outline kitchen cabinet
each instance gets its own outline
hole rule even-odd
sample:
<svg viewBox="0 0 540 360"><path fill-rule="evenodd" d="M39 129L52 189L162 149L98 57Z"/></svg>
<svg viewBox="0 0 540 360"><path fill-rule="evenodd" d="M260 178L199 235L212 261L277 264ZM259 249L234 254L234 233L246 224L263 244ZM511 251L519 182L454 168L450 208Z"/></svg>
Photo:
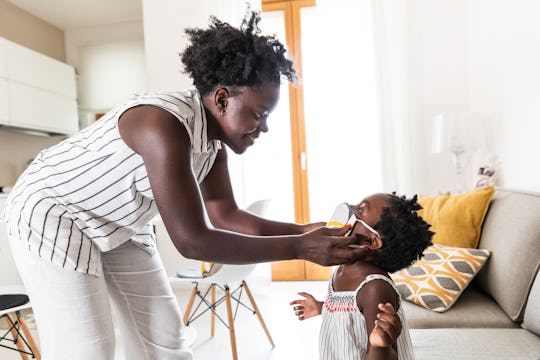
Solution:
<svg viewBox="0 0 540 360"><path fill-rule="evenodd" d="M7 227L6 223L0 222L0 290L10 288L19 288L23 287L23 284L13 259L9 242ZM0 214L3 210L6 199L6 194L0 194Z"/></svg>
<svg viewBox="0 0 540 360"><path fill-rule="evenodd" d="M9 121L10 116L9 107L8 88L8 84L6 79L0 76L0 124L7 124Z"/></svg>
<svg viewBox="0 0 540 360"><path fill-rule="evenodd" d="M69 65L2 38L0 38L0 124L12 127L62 134L71 134L78 131L78 117L76 93L75 69Z"/></svg>

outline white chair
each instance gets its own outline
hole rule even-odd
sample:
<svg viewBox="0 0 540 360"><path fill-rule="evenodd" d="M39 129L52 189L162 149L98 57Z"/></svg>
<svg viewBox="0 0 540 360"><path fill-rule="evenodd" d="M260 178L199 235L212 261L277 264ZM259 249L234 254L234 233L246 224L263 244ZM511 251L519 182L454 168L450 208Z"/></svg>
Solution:
<svg viewBox="0 0 540 360"><path fill-rule="evenodd" d="M26 360L30 356L39 360L41 356L39 349L27 325L22 316L21 311L31 309L31 304L13 258L9 242L7 229L5 224L0 222L0 323L4 321L7 325L7 331L0 333L0 347L6 348L11 350L18 351L21 359ZM0 198L0 211L1 213L4 199Z"/></svg>
<svg viewBox="0 0 540 360"><path fill-rule="evenodd" d="M212 338L215 332L215 319L218 318L229 330L233 360L238 360L234 321L240 307L247 309L256 315L272 347L274 347L274 343L258 307L245 279L253 272L257 264L240 265L218 264L207 263L198 261L187 266L176 268L181 270L169 277L173 287L179 283L192 282L193 286L184 314L184 323L187 327L194 321L209 311L211 319L211 334ZM176 250L169 239L160 239L158 232L158 248L162 257L169 258L164 261L166 269L171 260L169 255L162 255L163 251L171 252ZM246 210L260 216L264 216L270 201L265 199L254 202ZM220 304L225 304L227 312L226 320L215 311ZM246 304L242 299L244 291L248 298L251 305ZM163 249L170 246L174 249ZM236 308L233 313L233 302ZM196 298L199 302L194 306ZM182 261L186 263L182 258L178 263ZM221 293L218 298L218 292Z"/></svg>
<svg viewBox="0 0 540 360"><path fill-rule="evenodd" d="M28 296L23 294L5 294L0 296L0 319L5 319L7 326L7 330L4 334L0 334L0 347L18 351L22 360L28 360L28 355L35 359L40 360L41 356L39 349L21 314L21 310L30 309L31 305ZM9 344L13 343L16 347L9 345L5 343Z"/></svg>

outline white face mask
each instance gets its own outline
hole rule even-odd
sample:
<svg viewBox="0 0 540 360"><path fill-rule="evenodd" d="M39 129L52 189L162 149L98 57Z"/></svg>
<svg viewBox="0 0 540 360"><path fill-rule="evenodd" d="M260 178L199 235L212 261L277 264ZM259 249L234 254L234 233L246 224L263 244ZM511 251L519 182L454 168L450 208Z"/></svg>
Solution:
<svg viewBox="0 0 540 360"><path fill-rule="evenodd" d="M340 228L346 225L351 225L350 230L344 235L346 236L350 235L357 223L362 224L366 229L374 234L378 237L381 238L380 234L368 224L361 219L357 219L351 206L345 202L338 204L326 226L330 228ZM365 247L362 245L358 245L352 244L348 247Z"/></svg>
<svg viewBox="0 0 540 360"><path fill-rule="evenodd" d="M353 211L348 203L343 202L343 203L338 204L333 213L329 221L327 222L326 227L333 228L340 228L348 224L353 225L356 220Z"/></svg>

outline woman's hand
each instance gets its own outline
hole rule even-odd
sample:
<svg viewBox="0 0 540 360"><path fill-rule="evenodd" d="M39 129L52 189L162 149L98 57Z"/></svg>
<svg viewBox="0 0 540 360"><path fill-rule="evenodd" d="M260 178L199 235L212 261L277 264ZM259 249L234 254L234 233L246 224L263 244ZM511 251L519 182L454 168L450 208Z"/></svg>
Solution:
<svg viewBox="0 0 540 360"><path fill-rule="evenodd" d="M323 222L314 222L316 223L311 223L299 225L301 226L301 232L304 233L309 232L314 230L325 226L327 224Z"/></svg>
<svg viewBox="0 0 540 360"><path fill-rule="evenodd" d="M305 299L298 299L291 302L290 301L290 305L294 305L293 309L298 320L304 320L321 314L322 310L323 302L317 301L311 294L303 292L297 293Z"/></svg>
<svg viewBox="0 0 540 360"><path fill-rule="evenodd" d="M359 243L357 235L349 236L345 236L351 225L347 225L342 228L332 228L320 227L310 232L299 235L299 239L296 243L296 254L295 258L311 261L324 266L328 266L346 263L351 263L359 260L363 258L366 252L366 248L362 247L353 247Z"/></svg>
<svg viewBox="0 0 540 360"><path fill-rule="evenodd" d="M377 314L377 319L374 327L370 334L369 338L370 346L375 347L389 347L396 341L400 334L402 329L402 324L399 317L390 303L378 304L378 308L382 311Z"/></svg>

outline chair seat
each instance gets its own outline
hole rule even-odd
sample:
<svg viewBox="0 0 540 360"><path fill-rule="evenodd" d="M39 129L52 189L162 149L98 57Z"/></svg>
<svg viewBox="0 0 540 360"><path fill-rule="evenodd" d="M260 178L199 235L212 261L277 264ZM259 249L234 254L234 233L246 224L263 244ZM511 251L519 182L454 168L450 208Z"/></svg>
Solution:
<svg viewBox="0 0 540 360"><path fill-rule="evenodd" d="M35 341L22 316L21 311L27 309L31 308L29 297L24 294L5 294L0 296L0 319L5 319L8 329L5 334L0 336L1 347L19 352L22 359L28 359L28 354L37 360L41 360L41 354ZM16 347L8 345L13 343Z"/></svg>
<svg viewBox="0 0 540 360"><path fill-rule="evenodd" d="M27 295L21 294L9 294L7 295L0 295L0 311L13 308L24 305L29 302L29 299Z"/></svg>
<svg viewBox="0 0 540 360"><path fill-rule="evenodd" d="M199 279L203 278L200 267L190 267L192 268L181 269L183 270L177 272L176 276L179 278L198 279Z"/></svg>

